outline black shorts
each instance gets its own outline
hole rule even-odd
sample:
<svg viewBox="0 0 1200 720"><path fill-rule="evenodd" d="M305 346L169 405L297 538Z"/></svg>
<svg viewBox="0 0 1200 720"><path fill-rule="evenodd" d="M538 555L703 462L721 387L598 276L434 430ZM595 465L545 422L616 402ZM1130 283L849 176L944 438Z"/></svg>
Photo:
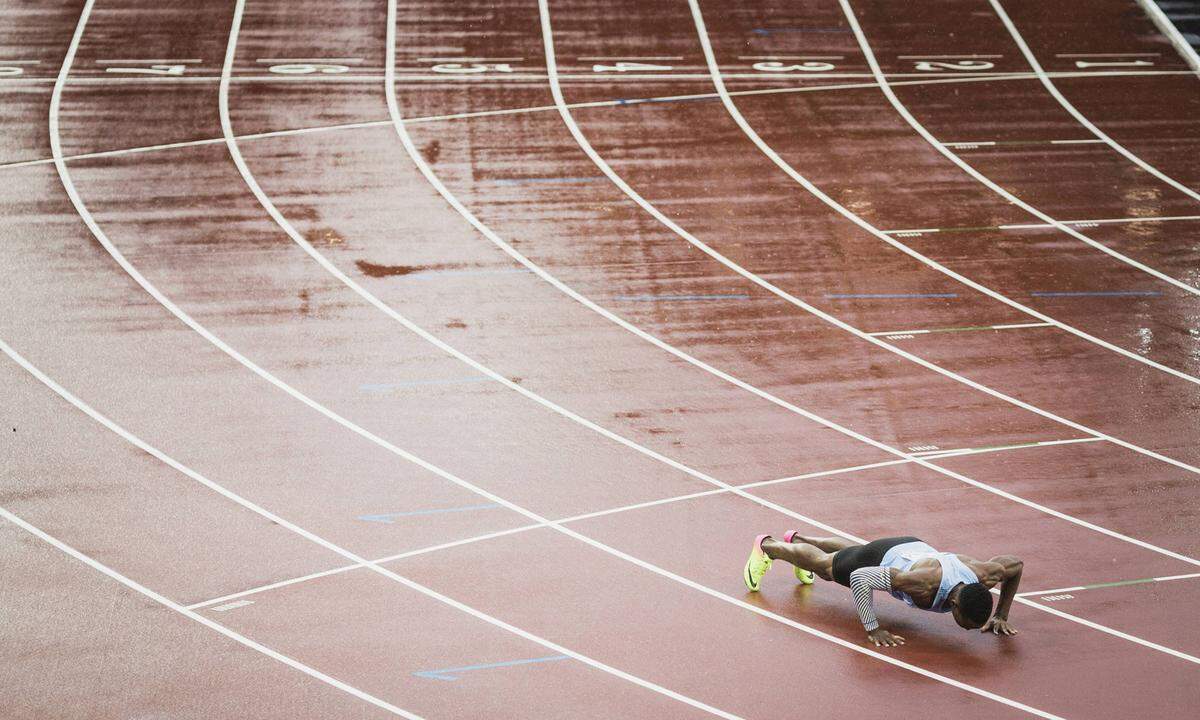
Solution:
<svg viewBox="0 0 1200 720"><path fill-rule="evenodd" d="M886 552L893 547L912 542L919 542L919 538L911 537L894 537L875 540L865 545L847 547L835 553L832 562L832 572L834 580L838 583L849 587L850 575L856 569L880 565Z"/></svg>

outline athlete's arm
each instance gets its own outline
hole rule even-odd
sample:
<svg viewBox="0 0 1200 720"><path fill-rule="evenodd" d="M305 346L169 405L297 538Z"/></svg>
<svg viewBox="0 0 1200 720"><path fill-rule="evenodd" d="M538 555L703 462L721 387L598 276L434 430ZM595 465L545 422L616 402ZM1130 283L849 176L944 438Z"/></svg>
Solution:
<svg viewBox="0 0 1200 720"><path fill-rule="evenodd" d="M1023 568L1023 562L1015 556L998 556L989 560L991 564L999 565L998 573L1001 589L999 602L993 616L982 628L982 632L992 632L998 635L1015 635L1018 631L1009 624L1008 617L1011 605L1017 592Z"/></svg>
<svg viewBox="0 0 1200 720"><path fill-rule="evenodd" d="M891 568L875 566L859 568L850 574L850 587L859 616L869 639L878 647L904 645L904 638L881 628L873 608L873 590L891 590L893 577L899 573Z"/></svg>

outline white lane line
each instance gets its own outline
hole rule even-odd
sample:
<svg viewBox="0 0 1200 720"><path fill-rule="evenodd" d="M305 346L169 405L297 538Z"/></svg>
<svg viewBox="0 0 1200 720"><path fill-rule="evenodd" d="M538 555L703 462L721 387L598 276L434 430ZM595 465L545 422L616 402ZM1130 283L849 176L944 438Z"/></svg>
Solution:
<svg viewBox="0 0 1200 720"><path fill-rule="evenodd" d="M1158 28L1169 40L1174 48L1196 75L1200 76L1200 57L1195 49L1182 35L1171 20L1157 4L1154 0L1135 0Z"/></svg>
<svg viewBox="0 0 1200 720"><path fill-rule="evenodd" d="M896 335L913 335L947 333L971 331L1019 329L1046 327L1053 327L1052 323L1019 323L1017 324L989 325L949 328L886 331L867 333L873 337L886 337Z"/></svg>
<svg viewBox="0 0 1200 720"><path fill-rule="evenodd" d="M181 605L123 575L27 522L1 506L0 517L10 522L62 552L145 597L246 647L303 673L319 681L396 715L414 720L422 720L421 716L405 710L330 676L222 625Z"/></svg>
<svg viewBox="0 0 1200 720"><path fill-rule="evenodd" d="M1102 143L1100 139L1096 138L1094 139L1069 139L1051 140L1050 144L1085 144Z"/></svg>
<svg viewBox="0 0 1200 720"><path fill-rule="evenodd" d="M385 119L261 132L236 136L238 140L247 140L374 127L390 126L393 120ZM72 161L224 143L224 137L195 140L102 151L65 156L65 160ZM556 105L545 105L522 108L477 111L408 118L404 119L404 124L413 124L505 115L557 111ZM876 88L878 83L860 83L730 91L730 96L749 96L765 94L783 94ZM679 100L717 99L717 93L703 93L574 103L569 104L570 108L591 108ZM1037 79L1033 73L1018 76L995 78L937 78L896 82L892 84L907 86ZM0 170L54 163L54 159L50 157L31 160L0 163ZM1066 77L1093 77L1103 75L1099 73L1059 73ZM1123 76L1148 73L1114 72L1102 76ZM937 232L936 228L920 232ZM53 82L54 78L46 78L46 82ZM889 232L911 232L902 230ZM218 76L210 79L219 81Z"/></svg>
<svg viewBox="0 0 1200 720"><path fill-rule="evenodd" d="M824 55L820 56L812 55L765 55L747 56L741 55L736 58L744 60L837 60L844 59L844 55Z"/></svg>
<svg viewBox="0 0 1200 720"><path fill-rule="evenodd" d="M1125 263L1189 293L1200 295L1200 289L1176 279L1097 242L1023 201L985 176L940 142L915 118L890 87L848 0L839 0L865 58L880 84L880 88L898 114L932 147L977 181L1016 206L1061 231ZM1053 318L959 274L886 235L879 233L864 220L860 225L909 255L955 279L983 293L1041 321L1051 322L1061 329L1084 340L1193 384L1200 384L1200 378L1150 359L1138 353L1116 345Z"/></svg>
<svg viewBox="0 0 1200 720"><path fill-rule="evenodd" d="M1077 586L1019 593L1017 597L1033 597L1070 592L1078 592L1086 590L1111 588L1146 583L1172 582L1180 580L1200 578L1200 573L1190 573L1178 575L1164 576L1126 581L1120 581Z"/></svg>
<svg viewBox="0 0 1200 720"><path fill-rule="evenodd" d="M868 464L802 474L742 484L730 489L721 488L673 496L560 518L552 522L566 524L730 493L735 489L746 490L817 478L828 477L905 464L913 462L903 458ZM371 562L381 564L511 535L551 527L546 523L532 523L524 525L377 558ZM355 563L255 587L188 605L188 609L198 609L215 604L365 567L364 564ZM1087 438L980 448L943 451L945 457L1019 450L1042 446L1077 442L1100 441L1095 438Z"/></svg>
<svg viewBox="0 0 1200 720"><path fill-rule="evenodd" d="M1044 69L1006 11L998 0L989 0L990 4L1044 87L1055 99L1077 122L1105 144L1141 169L1196 201L1200 202L1200 194L1189 187L1162 172L1117 142L1093 123L1068 100L1045 74ZM1183 286L1200 295L1200 290L1186 284Z"/></svg>
<svg viewBox="0 0 1200 720"><path fill-rule="evenodd" d="M231 602L215 606L212 608L214 611L223 612L254 604L254 601L246 600L241 600L239 601Z"/></svg>

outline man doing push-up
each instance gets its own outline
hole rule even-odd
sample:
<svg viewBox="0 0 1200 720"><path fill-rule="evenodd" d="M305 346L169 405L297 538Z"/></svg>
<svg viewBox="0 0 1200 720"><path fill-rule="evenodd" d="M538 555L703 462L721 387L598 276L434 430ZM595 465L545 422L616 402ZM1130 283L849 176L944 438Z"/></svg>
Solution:
<svg viewBox="0 0 1200 720"><path fill-rule="evenodd" d="M904 638L881 628L873 610L873 590L883 590L912 607L938 613L952 612L959 627L1012 636L1018 632L1008 623L1008 614L1019 584L1023 567L1022 561L1014 556L997 556L983 562L967 556L940 552L915 537L884 538L860 545L842 538L812 538L799 536L797 531L790 531L779 541L768 535L758 535L744 570L744 580L750 591L758 591L761 580L776 558L795 565L795 575L803 584L813 584L813 574L850 588L861 620L870 640L877 646L904 645ZM1000 584L999 604L993 615L990 588Z"/></svg>

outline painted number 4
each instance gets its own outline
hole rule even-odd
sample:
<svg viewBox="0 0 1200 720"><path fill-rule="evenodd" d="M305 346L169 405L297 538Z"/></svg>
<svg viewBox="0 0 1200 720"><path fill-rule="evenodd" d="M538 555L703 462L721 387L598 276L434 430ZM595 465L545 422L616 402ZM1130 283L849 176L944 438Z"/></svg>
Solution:
<svg viewBox="0 0 1200 720"><path fill-rule="evenodd" d="M455 74L474 74L492 72L510 73L515 72L510 64L477 64L447 63L432 66L431 70L436 73Z"/></svg>

